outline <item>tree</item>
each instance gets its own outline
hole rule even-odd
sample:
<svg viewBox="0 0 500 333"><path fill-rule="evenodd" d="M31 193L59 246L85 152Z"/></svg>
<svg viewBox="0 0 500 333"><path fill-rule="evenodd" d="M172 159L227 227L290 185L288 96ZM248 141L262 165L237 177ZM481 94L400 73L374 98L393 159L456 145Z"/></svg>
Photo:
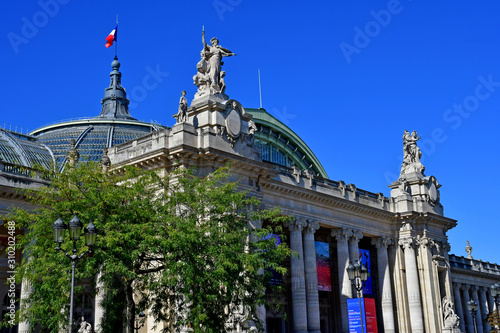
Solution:
<svg viewBox="0 0 500 333"><path fill-rule="evenodd" d="M81 291L84 283L92 283L99 271L104 288L105 319L102 327L104 332L116 332L116 325L124 322L128 332L132 333L136 313L147 309L155 319L169 324L165 331L190 326L194 332L226 332L236 325L244 325L253 320L259 325L256 315L256 307L266 303L265 293L272 270L285 273L282 263L291 251L284 242L276 244L274 237L283 237L281 226L289 219L278 211L260 209L258 200L249 193L238 191L238 184L229 181L229 168L222 168L204 177L197 177L192 170L176 170L161 178L157 172L125 167L110 174L103 174L98 164L89 161L60 174L44 172L43 176L51 178L51 186L24 193L27 199L38 207L34 212L16 209L10 217L26 232L19 243L24 252L24 258L18 270L18 283L23 277L33 286L28 305L20 311L20 320L38 324L43 330L56 331L65 324L68 316L70 284L70 261L60 252L55 252L51 226L60 215L67 222L76 214L85 224L92 219L100 232L93 255L77 262L76 281L81 281L76 291ZM73 244L68 239L61 246L68 251ZM77 247L82 252L87 249L81 240ZM234 316L236 312L246 316Z"/></svg>
<svg viewBox="0 0 500 333"><path fill-rule="evenodd" d="M500 320L499 311L497 310L489 314L488 319L488 324L489 324L491 328L491 332L499 332L500 328Z"/></svg>

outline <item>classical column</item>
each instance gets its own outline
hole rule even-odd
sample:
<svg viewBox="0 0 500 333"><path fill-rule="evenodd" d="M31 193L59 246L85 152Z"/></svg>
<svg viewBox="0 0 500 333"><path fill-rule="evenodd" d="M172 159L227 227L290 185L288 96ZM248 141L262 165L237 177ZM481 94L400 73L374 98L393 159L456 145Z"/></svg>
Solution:
<svg viewBox="0 0 500 333"><path fill-rule="evenodd" d="M496 311L497 304L492 296L491 292L488 287L487 293L489 308L489 312L491 313L495 311Z"/></svg>
<svg viewBox="0 0 500 333"><path fill-rule="evenodd" d="M31 285L28 281L28 280L24 278L23 277L21 286L20 305L22 308L27 307L29 307L29 303L30 295L32 290ZM20 322L18 325L18 332L21 333L28 333L30 329L30 327L29 322Z"/></svg>
<svg viewBox="0 0 500 333"><path fill-rule="evenodd" d="M474 285L475 286L471 286L472 299L475 301L478 306L478 308L475 319L476 321L476 325L477 333L483 333L483 326L482 313L483 313L481 304L478 297L479 287Z"/></svg>
<svg viewBox="0 0 500 333"><path fill-rule="evenodd" d="M104 284L101 280L102 275L102 271L100 270L96 277L96 292L95 299L94 322L94 333L102 333L101 323L102 324L105 312L102 304L105 295Z"/></svg>
<svg viewBox="0 0 500 333"><path fill-rule="evenodd" d="M489 315L490 311L489 312L487 297L486 292L486 288L484 287L480 287L479 292L480 301L479 304L479 308L481 312L481 318L484 319L483 322L483 331L486 332L491 332L491 328L489 324L488 325L487 316Z"/></svg>
<svg viewBox="0 0 500 333"><path fill-rule="evenodd" d="M385 333L391 333L395 332L395 328L393 304L391 287L389 266L387 250L388 246L392 244L392 240L388 237L384 236L372 239L372 245L375 245L377 249L377 256L379 280L379 286L381 298L382 315Z"/></svg>
<svg viewBox="0 0 500 333"><path fill-rule="evenodd" d="M349 263L349 253L348 240L352 233L352 230L344 228L336 229L331 232L331 236L336 238L337 242L337 256L340 297L340 305L342 325L342 333L348 333L349 331L347 304L347 299L352 297L352 292L351 283L347 274L346 269Z"/></svg>
<svg viewBox="0 0 500 333"><path fill-rule="evenodd" d="M307 226L304 230L303 237L305 268L306 294L308 332L315 333L320 333L320 312L319 307L318 284L316 256L316 251L314 239L314 232L320 228L318 222L308 221Z"/></svg>
<svg viewBox="0 0 500 333"><path fill-rule="evenodd" d="M291 280L292 298L293 316L294 332L299 333L307 333L307 320L306 299L306 295L304 271L304 259L302 239L302 229L307 226L305 222L298 219L289 223L290 235L290 248L298 255L291 255Z"/></svg>
<svg viewBox="0 0 500 333"><path fill-rule="evenodd" d="M399 240L399 245L402 246L404 253L408 298L410 317L411 333L424 333L424 328L422 306L420 291L416 256L414 248L417 240L413 237L407 237Z"/></svg>
<svg viewBox="0 0 500 333"><path fill-rule="evenodd" d="M467 303L469 302L470 298L469 293L470 285L464 284L462 285L463 293L463 304L465 308L464 310L466 327L466 332L470 333L474 333L474 329L472 315L468 309L467 308Z"/></svg>
<svg viewBox="0 0 500 333"><path fill-rule="evenodd" d="M461 332L465 332L465 324L463 308L462 304L463 304L462 300L461 295L460 285L454 281L453 286L456 312L460 319L460 328Z"/></svg>
<svg viewBox="0 0 500 333"><path fill-rule="evenodd" d="M360 239L363 238L363 233L359 230L353 230L351 236L349 240L349 253L350 259L353 263L355 260L359 260L359 248L358 244Z"/></svg>

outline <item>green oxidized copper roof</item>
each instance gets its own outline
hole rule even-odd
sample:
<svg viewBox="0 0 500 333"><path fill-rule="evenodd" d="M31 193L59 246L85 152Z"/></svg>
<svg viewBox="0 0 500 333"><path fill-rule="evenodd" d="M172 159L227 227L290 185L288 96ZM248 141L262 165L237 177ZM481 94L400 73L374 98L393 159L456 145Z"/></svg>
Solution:
<svg viewBox="0 0 500 333"><path fill-rule="evenodd" d="M287 126L270 114L264 109L253 109L245 108L245 111L253 115L253 121L258 125L258 130L255 134L256 139L272 145L277 148L290 158L294 164L303 170L309 169L318 175L324 178L328 178L327 174L323 167L313 152L299 136Z"/></svg>

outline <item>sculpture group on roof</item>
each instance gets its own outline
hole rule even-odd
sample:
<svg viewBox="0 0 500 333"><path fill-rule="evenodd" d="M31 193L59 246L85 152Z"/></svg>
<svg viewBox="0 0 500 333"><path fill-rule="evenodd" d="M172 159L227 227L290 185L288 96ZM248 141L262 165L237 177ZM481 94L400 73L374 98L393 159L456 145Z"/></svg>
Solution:
<svg viewBox="0 0 500 333"><path fill-rule="evenodd" d="M226 86L224 80L225 72L221 70L223 65L222 58L232 56L236 54L225 48L219 45L219 40L214 36L210 41L210 46L205 41L205 32L203 28L202 35L203 50L200 52L201 58L197 65L197 74L193 77L194 83L198 88L195 98L201 97L207 95L223 95L222 97L226 100L225 91Z"/></svg>
<svg viewBox="0 0 500 333"><path fill-rule="evenodd" d="M420 159L422 157L422 153L417 145L417 142L420 138L415 130L410 135L409 131L405 130L403 137L403 146L404 156L402 165L400 179L402 175L412 173L423 173L425 167L421 164Z"/></svg>

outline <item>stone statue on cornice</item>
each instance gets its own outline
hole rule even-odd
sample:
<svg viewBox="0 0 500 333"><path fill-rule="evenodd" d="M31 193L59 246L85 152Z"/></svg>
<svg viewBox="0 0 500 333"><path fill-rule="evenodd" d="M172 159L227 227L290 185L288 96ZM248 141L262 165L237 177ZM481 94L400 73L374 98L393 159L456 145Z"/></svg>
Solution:
<svg viewBox="0 0 500 333"><path fill-rule="evenodd" d="M193 77L194 83L198 88L198 92L195 94L195 98L204 96L209 94L212 95L224 94L225 90L225 83L223 78L226 73L221 70L223 65L222 58L232 56L236 54L225 48L219 45L219 40L214 36L210 41L210 45L205 42L205 32L203 27L202 37L203 49L201 52L201 60L198 62L197 67L198 73Z"/></svg>
<svg viewBox="0 0 500 333"><path fill-rule="evenodd" d="M420 159L422 155L421 151L417 145L417 142L420 138L414 130L410 135L409 131L405 130L403 137L403 146L404 156L402 165L400 179L405 177L401 177L405 174L414 173L419 173L423 174L425 167L421 164Z"/></svg>

